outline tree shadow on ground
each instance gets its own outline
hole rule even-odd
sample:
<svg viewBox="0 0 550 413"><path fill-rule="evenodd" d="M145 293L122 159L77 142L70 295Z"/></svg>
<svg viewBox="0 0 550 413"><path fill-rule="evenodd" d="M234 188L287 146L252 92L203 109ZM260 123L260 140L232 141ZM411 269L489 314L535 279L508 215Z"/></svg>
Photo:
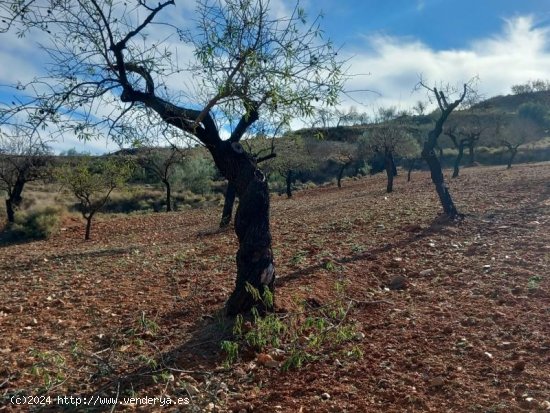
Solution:
<svg viewBox="0 0 550 413"><path fill-rule="evenodd" d="M0 248L3 248L15 245L19 245L26 244L42 240L39 238L34 238L29 236L27 237L17 234L7 225L0 229Z"/></svg>
<svg viewBox="0 0 550 413"><path fill-rule="evenodd" d="M131 372L114 372L108 377L104 377L93 390L83 396L89 399L95 397L114 397L125 394L129 391L140 395L147 394L147 390L159 388L158 375L164 372L188 375L201 382L216 374L229 370L222 367L224 358L221 348L222 341L231 339L234 319L223 316L224 308L217 308L212 315L203 315L191 325L185 328L182 344L164 352L159 352L152 364L141 366ZM455 221L449 221L443 217L435 218L429 226L423 228L417 225L410 225L401 230L410 233L405 238L385 244L365 252L339 258L335 262L339 264L375 259L377 255L390 251L395 248L401 248L424 238L448 226L458 225ZM320 263L292 273L278 279L278 286L298 280L323 268L324 264ZM185 309L178 308L163 315L161 321L167 321L179 318L185 313ZM190 397L186 390L181 387L179 395L172 390L171 397ZM83 412L111 410L112 406L97 408L86 408ZM73 407L65 410L79 411ZM59 411L59 405L57 409L44 411ZM214 402L215 391L212 396Z"/></svg>
<svg viewBox="0 0 550 413"><path fill-rule="evenodd" d="M175 381L163 382L161 378L162 373L171 374L177 377L181 374L194 379L200 383L205 381L215 374L230 370L222 366L224 358L221 349L221 341L231 339L234 319L223 316L223 308L218 308L213 315L203 316L188 328L185 341L181 345L167 351L158 353L153 362L149 362L131 371L123 372L119 371L113 372L96 383L92 390L78 396L90 400L97 400L113 398L131 397L129 394L138 395L133 397L161 397L157 392L160 382L165 391L172 399L181 398L190 398L191 395L186 388L173 386L167 393L168 384ZM98 402L95 407L92 402L90 406L58 405L47 406L40 412L78 411L89 412L124 410L124 406L113 406L113 404ZM201 387L202 396L211 397L214 402L217 389L205 389ZM163 319L169 319L179 314L180 310L163 315ZM147 392L155 387L155 392Z"/></svg>
<svg viewBox="0 0 550 413"><path fill-rule="evenodd" d="M63 254L49 254L32 259L18 265L19 270L30 270L38 264L43 263L45 258L49 260L58 260L95 258L120 256L123 255L130 254L134 251L140 249L136 246L128 246L130 247L116 248L110 248L87 251L68 252ZM8 268L13 268L13 263L8 261L4 266L0 266L0 270Z"/></svg>
<svg viewBox="0 0 550 413"><path fill-rule="evenodd" d="M406 237L393 242L389 242L373 249L352 255L339 258L333 260L334 264L342 265L354 262L367 261L374 261L379 255L395 249L402 248L436 233L447 227L458 225L461 221L449 220L446 216L442 215L434 219L429 226L423 228L418 225L407 225L401 230L410 234ZM325 263L321 262L291 273L277 279L277 287L296 281L306 276L311 275L325 268Z"/></svg>

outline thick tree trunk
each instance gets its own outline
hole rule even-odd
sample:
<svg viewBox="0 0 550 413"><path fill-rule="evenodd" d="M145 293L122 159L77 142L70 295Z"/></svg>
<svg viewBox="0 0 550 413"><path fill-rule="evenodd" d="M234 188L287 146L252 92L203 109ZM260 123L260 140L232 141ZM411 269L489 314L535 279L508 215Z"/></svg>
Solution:
<svg viewBox="0 0 550 413"><path fill-rule="evenodd" d="M474 144L472 141L469 145L468 150L469 148L469 157L468 164L469 166L473 166L475 161Z"/></svg>
<svg viewBox="0 0 550 413"><path fill-rule="evenodd" d="M15 221L15 212L12 201L9 198L5 200L7 214L8 222L10 223L14 223Z"/></svg>
<svg viewBox="0 0 550 413"><path fill-rule="evenodd" d="M246 154L240 144L224 141L215 147L209 148L219 169L234 187L239 200L239 204L235 218L235 230L239 243L239 248L236 255L237 273L235 288L226 304L226 313L231 316L249 311L254 307L261 313L272 310L273 304L263 300L257 301L249 291L249 285L258 291L262 297L266 288L274 294L275 271L271 246L271 237L269 221L269 192L266 178L250 155Z"/></svg>
<svg viewBox="0 0 550 413"><path fill-rule="evenodd" d="M459 215L448 189L444 181L441 165L433 149L431 149L425 147L421 154L427 163L430 169L432 181L434 184L445 214L452 219L454 219Z"/></svg>
<svg viewBox="0 0 550 413"><path fill-rule="evenodd" d="M511 169L514 159L517 153L517 148L515 148L510 150L510 155L507 166L507 169Z"/></svg>
<svg viewBox="0 0 550 413"><path fill-rule="evenodd" d="M389 156L391 161L392 172L394 176L397 176L398 174L394 158L393 153L390 152Z"/></svg>
<svg viewBox="0 0 550 413"><path fill-rule="evenodd" d="M13 188L9 196L6 200L6 207L8 222L11 223L15 222L15 211L17 207L21 204L22 200L21 194L24 188L25 182L18 179L15 183Z"/></svg>
<svg viewBox="0 0 550 413"><path fill-rule="evenodd" d="M235 219L235 229L239 242L239 249L236 256L237 268L237 277L235 289L228 300L226 307L228 315L235 315L249 310L254 306L262 313L272 309L272 305L263 301L257 302L246 288L248 283L263 295L265 287L273 293L275 276L271 246L271 236L269 228L269 194L266 181L255 179L248 185L243 194L239 196L240 200Z"/></svg>
<svg viewBox="0 0 550 413"><path fill-rule="evenodd" d="M458 154L455 160L453 173L451 178L455 178L459 176L459 170L464 151L464 145L460 144L458 147Z"/></svg>
<svg viewBox="0 0 550 413"><path fill-rule="evenodd" d="M167 180L163 180L166 190L166 212L168 212L172 211L171 189L171 186L169 181Z"/></svg>
<svg viewBox="0 0 550 413"><path fill-rule="evenodd" d="M224 199L224 203L222 213L222 215L219 226L221 228L225 228L230 224L233 212L233 209L236 195L235 188L232 184L228 182Z"/></svg>
<svg viewBox="0 0 550 413"><path fill-rule="evenodd" d="M266 288L273 293L275 276L269 220L269 192L265 175L259 170L253 157L245 152L238 142L246 131L260 117L257 108L250 108L241 118L227 141L221 140L217 126L210 114L210 107L206 107L201 111L177 106L155 95L153 81L150 76L144 76L147 84L147 93L134 90L126 77L123 51L126 46L126 39L111 46L121 76L123 89L120 99L124 102L141 102L159 114L164 121L194 136L202 142L211 154L217 167L224 177L233 185L240 201L235 220L235 230L239 243L237 255L237 276L235 288L226 304L226 311L229 316L244 313L256 307L261 313L273 309L273 301L257 300L250 291L249 285L257 290L262 294Z"/></svg>
<svg viewBox="0 0 550 413"><path fill-rule="evenodd" d="M345 169L348 167L350 163L349 162L345 162L347 163L342 164L337 176L337 184L338 188L340 188L342 187L341 183Z"/></svg>
<svg viewBox="0 0 550 413"><path fill-rule="evenodd" d="M286 174L286 190L287 198L291 198L292 196L292 170L288 170Z"/></svg>
<svg viewBox="0 0 550 413"><path fill-rule="evenodd" d="M390 153L386 153L384 157L385 168L387 176L387 193L391 193L393 190L393 184L394 176L396 176L396 169L392 154Z"/></svg>
<svg viewBox="0 0 550 413"><path fill-rule="evenodd" d="M407 182L410 182L411 180L411 174L416 162L416 159L413 159L409 161L408 165Z"/></svg>
<svg viewBox="0 0 550 413"><path fill-rule="evenodd" d="M230 224L233 213L233 210L236 197L236 193L235 188L232 184L228 182L226 190L224 197L224 204L221 218L219 228L225 228ZM258 159L258 163L275 157L275 153L273 153L262 158Z"/></svg>
<svg viewBox="0 0 550 413"><path fill-rule="evenodd" d="M444 93L437 90L437 88L430 89L434 94L437 100L441 113L433 128L429 133L422 150L422 157L427 163L430 169L431 177L434 184L443 209L448 218L453 219L457 218L459 214L455 206L449 191L445 183L440 161L435 154L435 150L438 138L443 131L443 125L451 113L464 99L468 90L467 84L464 84L464 88L460 98L449 104ZM440 148L441 155L443 154Z"/></svg>
<svg viewBox="0 0 550 413"><path fill-rule="evenodd" d="M88 215L90 216L85 216L86 221L85 240L89 240L90 238L91 231L91 227L93 216L93 214Z"/></svg>

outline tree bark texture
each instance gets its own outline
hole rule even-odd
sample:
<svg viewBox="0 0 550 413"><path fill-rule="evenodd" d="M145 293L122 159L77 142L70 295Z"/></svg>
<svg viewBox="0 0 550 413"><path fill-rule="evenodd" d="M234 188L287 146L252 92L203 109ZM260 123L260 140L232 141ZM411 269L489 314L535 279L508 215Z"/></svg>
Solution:
<svg viewBox="0 0 550 413"><path fill-rule="evenodd" d="M453 219L458 216L458 212L455 206L447 186L446 186L443 175L441 165L434 151L425 148L421 154L427 163L430 169L432 182L433 182L445 214L450 218Z"/></svg>
<svg viewBox="0 0 550 413"><path fill-rule="evenodd" d="M456 158L454 163L454 167L453 171L452 178L455 178L459 176L459 174L460 164L463 156L464 150L464 145L465 144L461 143L458 146L458 154Z"/></svg>
<svg viewBox="0 0 550 413"><path fill-rule="evenodd" d="M385 168L387 176L387 193L391 193L393 190L393 185L394 177L397 174L393 156L391 152L392 151L386 151L384 155L384 160Z"/></svg>
<svg viewBox="0 0 550 413"><path fill-rule="evenodd" d="M224 198L224 203L219 228L225 228L230 224L233 213L233 209L236 195L235 187L229 182L228 182Z"/></svg>
<svg viewBox="0 0 550 413"><path fill-rule="evenodd" d="M93 216L94 215L90 215L86 217L85 217L87 222L86 223L85 236L85 240L89 240L90 239L91 231L91 227Z"/></svg>
<svg viewBox="0 0 550 413"><path fill-rule="evenodd" d="M169 181L167 180L163 180L166 190L166 212L168 212L172 211L171 189L171 186Z"/></svg>
<svg viewBox="0 0 550 413"><path fill-rule="evenodd" d="M237 271L237 277L234 290L226 304L226 311L228 315L234 315L245 312L254 307L262 314L273 309L262 301L255 301L253 297L246 289L248 283L262 294L265 287L274 293L275 272L271 244L271 237L269 221L269 194L267 181L264 175L257 167L253 158L245 152L239 143L226 141L220 141L219 145L209 148L219 169L234 186L236 194L240 199L235 218L235 230L239 243L239 248L236 255Z"/></svg>
<svg viewBox="0 0 550 413"><path fill-rule="evenodd" d="M391 162L392 172L394 176L397 176L398 174L396 164L394 159L393 152L390 151L389 156Z"/></svg>
<svg viewBox="0 0 550 413"><path fill-rule="evenodd" d="M24 187L25 182L18 179L15 183L6 200L6 207L8 222L13 224L15 221L15 211L17 207L21 204L22 199L21 195Z"/></svg>
<svg viewBox="0 0 550 413"><path fill-rule="evenodd" d="M291 198L292 196L292 170L288 170L286 174L285 181L286 179L286 190L287 198Z"/></svg>
<svg viewBox="0 0 550 413"><path fill-rule="evenodd" d="M10 198L9 198L5 200L7 214L8 222L10 223L14 223L15 221L15 211L12 202Z"/></svg>

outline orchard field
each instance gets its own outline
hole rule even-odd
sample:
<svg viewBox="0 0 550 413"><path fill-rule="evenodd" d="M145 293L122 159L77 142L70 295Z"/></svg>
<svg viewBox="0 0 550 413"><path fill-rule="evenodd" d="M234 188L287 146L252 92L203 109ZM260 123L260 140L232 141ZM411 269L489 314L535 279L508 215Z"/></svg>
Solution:
<svg viewBox="0 0 550 413"><path fill-rule="evenodd" d="M450 180L451 190L464 219L454 223L438 217L440 206L427 172L415 172L409 184L403 171L396 179L394 193L386 194L383 175L343 181L343 188L325 186L296 192L291 200L272 194L271 222L277 274L274 325L260 332L253 319L245 318L235 330L235 321L222 317L224 303L234 286L236 239L233 229L217 230L221 210L215 207L144 215L102 215L95 224L91 241L83 241L84 224L76 218L66 218L61 232L48 240L0 246L0 411L63 411L55 396L189 398L189 405L165 407L137 404L73 408L77 411L292 412L539 412L550 410L550 163L516 165L508 171L501 166L464 168L457 179ZM43 407L14 405L12 396L52 396L52 403ZM253 346L249 332L263 337L263 343Z"/></svg>

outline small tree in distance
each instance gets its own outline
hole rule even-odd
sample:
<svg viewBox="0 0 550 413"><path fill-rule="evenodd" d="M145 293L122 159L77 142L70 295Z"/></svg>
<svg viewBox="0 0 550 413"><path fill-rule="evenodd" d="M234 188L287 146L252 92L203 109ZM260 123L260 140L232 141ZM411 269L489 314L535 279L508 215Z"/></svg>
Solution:
<svg viewBox="0 0 550 413"><path fill-rule="evenodd" d="M403 125L398 122L388 122L371 126L363 135L360 145L364 147L367 153L379 155L384 159L384 167L387 177L387 185L386 189L387 193L393 192L393 184L394 178L397 174L395 159L397 155L404 157L414 152L418 145L414 139L412 138Z"/></svg>
<svg viewBox="0 0 550 413"><path fill-rule="evenodd" d="M459 176L459 171L460 165L464 152L465 147L467 143L467 139L459 136L459 130L457 124L451 125L446 128L444 134L448 136L452 140L453 144L458 151L454 164L452 177L455 178Z"/></svg>
<svg viewBox="0 0 550 413"><path fill-rule="evenodd" d="M454 146L458 151L457 157L455 159L452 177L455 178L459 176L460 166L466 147L469 150L468 165L473 167L475 160L475 154L474 150L482 135L485 129L481 127L479 118L475 117L471 119L460 119L460 124L458 120L456 120L451 124L445 128L444 134L450 138Z"/></svg>
<svg viewBox="0 0 550 413"><path fill-rule="evenodd" d="M535 123L525 118L517 118L502 129L503 129L499 136L500 142L505 148L508 154L507 169L511 169L513 163L518 151L519 147L531 140L535 139L540 130Z"/></svg>
<svg viewBox="0 0 550 413"><path fill-rule="evenodd" d="M50 150L42 141L39 137L34 137L25 133L22 129L16 128L14 135L0 134L0 190L6 191L7 197L5 201L8 222L12 224L15 220L15 212L20 205L23 199L22 194L25 185L30 182L45 178L48 174L48 165L50 162Z"/></svg>
<svg viewBox="0 0 550 413"><path fill-rule="evenodd" d="M277 173L285 179L286 194L288 199L292 197L292 189L295 179L295 174L300 171L304 171L312 168L312 160L307 150L307 144L301 136L297 135L293 135L285 138L284 140L276 141L276 150L277 156L266 164L266 169L273 172Z"/></svg>
<svg viewBox="0 0 550 413"><path fill-rule="evenodd" d="M149 148L138 156L137 163L143 168L150 173L164 185L166 194L165 198L166 208L166 212L172 211L172 197L171 197L173 181L175 177L177 167L180 165L184 158L183 152L175 146L171 146L170 148Z"/></svg>
<svg viewBox="0 0 550 413"><path fill-rule="evenodd" d="M116 188L120 188L131 176L133 167L128 161L114 158L110 158L103 160L93 160L87 157L83 157L75 164L68 163L56 169L55 174L57 180L73 194L79 202L79 208L82 215L86 221L85 240L90 239L92 221L97 212L107 203L112 192Z"/></svg>
<svg viewBox="0 0 550 413"><path fill-rule="evenodd" d="M360 155L356 144L348 142L331 140L318 139L316 140L310 140L307 142L307 146L313 157L320 160L328 160L337 166L336 178L338 188L342 188L342 180L346 169L353 164L353 162L359 159Z"/></svg>

